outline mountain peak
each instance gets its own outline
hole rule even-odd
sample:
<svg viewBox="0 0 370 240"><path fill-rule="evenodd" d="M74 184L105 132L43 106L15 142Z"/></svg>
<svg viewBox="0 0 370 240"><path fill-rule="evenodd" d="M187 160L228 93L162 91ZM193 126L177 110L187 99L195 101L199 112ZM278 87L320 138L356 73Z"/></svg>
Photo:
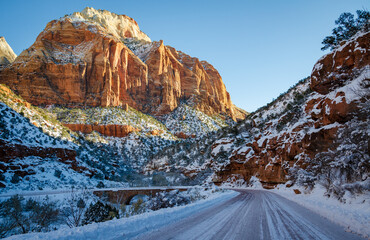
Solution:
<svg viewBox="0 0 370 240"><path fill-rule="evenodd" d="M83 22L99 26L105 29L109 33L116 37L122 41L127 38L134 38L148 42L151 42L151 39L144 33L140 29L137 23L133 18L123 15L116 14L106 10L97 10L91 7L87 7L80 12L76 12L72 14L66 16L62 19L68 18L72 20L72 22Z"/></svg>
<svg viewBox="0 0 370 240"><path fill-rule="evenodd" d="M3 36L0 36L0 69L13 62L17 56L7 42Z"/></svg>
<svg viewBox="0 0 370 240"><path fill-rule="evenodd" d="M168 114L177 108L183 101L196 109L211 116L219 115L236 120L245 118L245 114L234 107L219 72L206 62L200 63L199 59L191 57L169 46L165 46L163 42L151 42L148 36L141 32L137 24L133 19L123 15L118 15L105 10L96 10L92 8L86 8L82 11L74 13L48 23L44 30L39 35L34 44L23 52L12 65L0 73L0 82L6 84L31 103L37 105L50 105L55 104L72 107L88 106L93 107L121 106L126 104L131 107L143 112L158 116ZM41 73L35 77L34 72Z"/></svg>

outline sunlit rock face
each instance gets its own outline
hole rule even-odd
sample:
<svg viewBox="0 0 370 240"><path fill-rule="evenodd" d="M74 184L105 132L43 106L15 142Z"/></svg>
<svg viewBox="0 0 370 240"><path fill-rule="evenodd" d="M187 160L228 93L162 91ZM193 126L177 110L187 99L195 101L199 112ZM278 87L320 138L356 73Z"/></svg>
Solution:
<svg viewBox="0 0 370 240"><path fill-rule="evenodd" d="M0 37L0 70L8 65L14 61L17 56L16 55L13 51L12 49L6 41L4 37Z"/></svg>
<svg viewBox="0 0 370 240"><path fill-rule="evenodd" d="M8 85L17 93L31 103L37 105L49 105L53 104L71 107L92 106L120 106L126 104L141 111L155 115L162 115L173 111L181 102L185 102L210 115L221 115L230 117L235 120L245 119L245 113L233 105L221 77L215 68L207 62L198 60L159 42L151 42L150 38L140 30L137 24L133 19L123 15L117 15L107 11L88 8L81 11L50 22L40 34L33 45L22 52L16 60L0 73L0 82Z"/></svg>

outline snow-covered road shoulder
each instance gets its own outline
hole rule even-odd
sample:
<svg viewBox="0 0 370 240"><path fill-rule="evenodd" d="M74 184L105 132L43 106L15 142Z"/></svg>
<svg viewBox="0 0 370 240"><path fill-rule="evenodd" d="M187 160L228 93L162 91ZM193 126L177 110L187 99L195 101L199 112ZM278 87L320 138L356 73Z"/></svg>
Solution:
<svg viewBox="0 0 370 240"><path fill-rule="evenodd" d="M358 234L366 238L370 238L370 196L367 192L355 198L347 198L346 203L341 203L336 199L324 197L325 190L323 188L317 187L309 194L295 194L291 188L286 188L283 186L273 190L273 192L298 204L309 209L314 212L345 228L346 231Z"/></svg>
<svg viewBox="0 0 370 240"><path fill-rule="evenodd" d="M163 226L177 221L193 214L199 211L210 207L228 200L240 194L231 190L226 192L219 192L213 194L207 198L188 205L171 208L161 209L157 211L149 212L128 218L116 219L101 223L95 223L80 227L74 228L63 228L53 232L43 233L34 233L12 236L6 239L57 239L61 240L94 239L130 239L144 233L146 233L159 228Z"/></svg>

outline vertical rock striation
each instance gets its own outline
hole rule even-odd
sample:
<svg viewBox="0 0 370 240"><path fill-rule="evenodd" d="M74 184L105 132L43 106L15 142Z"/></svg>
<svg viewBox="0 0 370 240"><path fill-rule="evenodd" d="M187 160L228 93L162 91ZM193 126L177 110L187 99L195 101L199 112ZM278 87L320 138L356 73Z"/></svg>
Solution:
<svg viewBox="0 0 370 240"><path fill-rule="evenodd" d="M14 63L0 73L0 83L5 83L29 102L36 105L49 105L54 104L71 107L94 106L118 106L126 104L146 113L160 115L171 112L183 101L190 102L196 108L210 115L221 115L228 116L235 120L244 119L246 113L234 106L218 72L209 63L193 58L159 42L151 42L150 38L141 31L134 20L124 15L117 15L107 11L87 8L82 11L50 22L37 38L33 45L21 53ZM132 42L135 42L137 49L133 48Z"/></svg>

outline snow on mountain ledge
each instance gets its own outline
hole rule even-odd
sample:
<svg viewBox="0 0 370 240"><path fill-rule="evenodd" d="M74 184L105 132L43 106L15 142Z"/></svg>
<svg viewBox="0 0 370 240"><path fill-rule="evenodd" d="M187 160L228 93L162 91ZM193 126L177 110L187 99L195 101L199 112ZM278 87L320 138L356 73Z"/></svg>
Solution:
<svg viewBox="0 0 370 240"><path fill-rule="evenodd" d="M140 30L138 25L135 20L125 15L120 15L110 12L106 10L97 10L93 8L87 7L82 11L74 13L63 18L68 18L72 20L72 22L78 23L79 22L88 22L98 26L102 27L108 31L111 34L119 39L123 40L127 38L135 38L147 42L151 42L151 39L144 33Z"/></svg>
<svg viewBox="0 0 370 240"><path fill-rule="evenodd" d="M160 42L148 42L141 40L140 40L133 38L126 38L124 41L125 45L138 57L144 62L145 62L151 51L154 47L154 49L159 47Z"/></svg>

